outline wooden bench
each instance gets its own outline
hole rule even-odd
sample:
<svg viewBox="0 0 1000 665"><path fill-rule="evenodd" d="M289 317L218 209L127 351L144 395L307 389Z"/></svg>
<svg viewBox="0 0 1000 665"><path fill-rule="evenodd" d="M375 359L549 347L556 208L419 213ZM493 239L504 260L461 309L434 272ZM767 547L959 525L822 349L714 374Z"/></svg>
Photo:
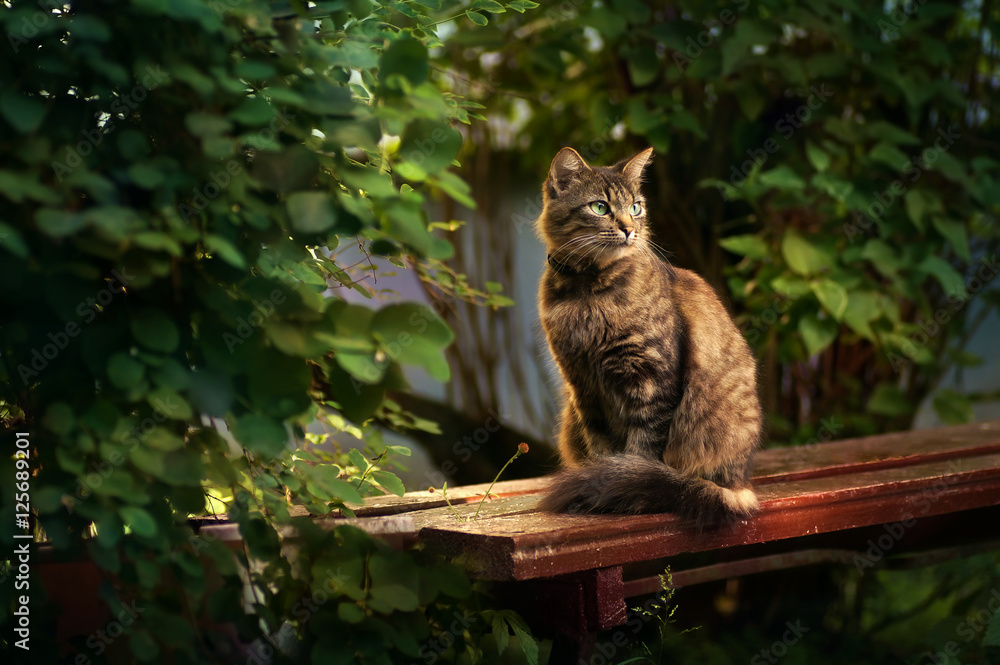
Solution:
<svg viewBox="0 0 1000 665"><path fill-rule="evenodd" d="M670 514L636 516L552 515L535 509L548 481L544 478L497 483L477 520L459 520L438 491L368 499L355 520L325 519L331 526L347 522L383 536L404 548L419 544L449 556L462 556L473 577L499 582L498 595L517 608L539 632L560 635L586 651L595 633L626 622L626 598L660 591L659 573L669 564L674 587L805 565L838 564L866 569L901 562L917 565L1000 546L1000 422L906 432L761 452L756 465L755 481L762 509L754 518L719 531L696 534ZM461 516L471 516L487 488L486 484L450 489L447 496Z"/></svg>

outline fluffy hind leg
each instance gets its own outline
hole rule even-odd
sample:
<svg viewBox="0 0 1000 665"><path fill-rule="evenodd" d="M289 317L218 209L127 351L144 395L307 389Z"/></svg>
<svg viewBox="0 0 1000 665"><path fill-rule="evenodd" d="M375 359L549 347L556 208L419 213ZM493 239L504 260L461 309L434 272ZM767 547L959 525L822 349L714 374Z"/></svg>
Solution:
<svg viewBox="0 0 1000 665"><path fill-rule="evenodd" d="M711 481L724 488L723 498L736 514L746 515L755 511L758 505L750 480L754 453L760 442L762 426L761 410L752 382L735 382L730 390L721 390L718 382L707 391L703 383L695 381L688 385L675 413L667 446L664 452L664 461L684 473Z"/></svg>

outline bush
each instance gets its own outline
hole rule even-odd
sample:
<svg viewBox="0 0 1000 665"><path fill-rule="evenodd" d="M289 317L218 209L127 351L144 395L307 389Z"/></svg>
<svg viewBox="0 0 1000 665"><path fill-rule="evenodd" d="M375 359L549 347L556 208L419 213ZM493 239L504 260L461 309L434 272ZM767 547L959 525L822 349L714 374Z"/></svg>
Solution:
<svg viewBox="0 0 1000 665"><path fill-rule="evenodd" d="M442 353L453 334L430 308L414 303L388 303L367 279L375 265L345 265L338 254L341 242L417 270L432 284L452 246L434 233L424 205L433 196L472 204L466 183L448 171L463 146L459 126L473 115L433 70L429 52L440 45L433 25L453 18L472 28L488 19L459 2L374 5L365 0L290 6L250 0L136 2L114 4L75 2L54 8L18 1L2 17L10 49L0 65L4 166L0 173L0 260L3 266L0 401L10 451L15 431L30 433L30 509L38 517L33 529L63 556L86 557L102 569L102 599L113 609L129 599L144 609L107 653L82 638L75 648L82 659L98 661L122 647L143 662L229 662L246 659L323 662L389 662L421 656L421 642L448 631L456 600L470 596L470 584L457 569L419 554L402 554L350 527L322 530L309 517L356 505L376 487L401 495L404 487L385 466L407 449L383 445L375 420L401 428L423 426L384 397L387 389L405 389L401 365L420 367L441 381L450 374ZM238 524L244 545L236 551L193 530L189 517L227 513ZM332 432L364 440L368 455L315 446L327 438L306 433L317 418ZM56 646L34 625L31 655L54 662ZM4 640L10 640L14 590L4 585ZM479 647L469 630L453 637L450 654ZM504 305L502 293L468 291L465 298ZM346 289L372 301L373 308L347 302ZM32 613L39 621L54 609L34 600ZM5 502L4 519L13 524L15 507ZM12 460L2 477L15 478Z"/></svg>

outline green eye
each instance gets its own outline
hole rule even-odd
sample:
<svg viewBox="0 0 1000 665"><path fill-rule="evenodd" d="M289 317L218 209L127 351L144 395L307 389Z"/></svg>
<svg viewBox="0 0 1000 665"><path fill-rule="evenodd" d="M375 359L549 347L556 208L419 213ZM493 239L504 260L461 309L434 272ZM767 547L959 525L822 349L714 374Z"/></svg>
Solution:
<svg viewBox="0 0 1000 665"><path fill-rule="evenodd" d="M591 203L590 204L590 209L595 213L599 215L603 215L607 214L608 210L608 206L606 202L602 201L596 201Z"/></svg>
<svg viewBox="0 0 1000 665"><path fill-rule="evenodd" d="M643 212L642 204L638 202L634 202L630 207L629 211L632 216L638 216Z"/></svg>

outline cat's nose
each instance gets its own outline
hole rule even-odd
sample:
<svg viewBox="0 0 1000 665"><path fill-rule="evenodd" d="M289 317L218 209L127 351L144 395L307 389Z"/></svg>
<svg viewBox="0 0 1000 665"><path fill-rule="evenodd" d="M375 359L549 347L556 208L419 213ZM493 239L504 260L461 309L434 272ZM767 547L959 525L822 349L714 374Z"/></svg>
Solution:
<svg viewBox="0 0 1000 665"><path fill-rule="evenodd" d="M625 234L625 238L626 242L631 242L634 237L634 227L631 225L624 225L624 224L619 227L621 231Z"/></svg>

